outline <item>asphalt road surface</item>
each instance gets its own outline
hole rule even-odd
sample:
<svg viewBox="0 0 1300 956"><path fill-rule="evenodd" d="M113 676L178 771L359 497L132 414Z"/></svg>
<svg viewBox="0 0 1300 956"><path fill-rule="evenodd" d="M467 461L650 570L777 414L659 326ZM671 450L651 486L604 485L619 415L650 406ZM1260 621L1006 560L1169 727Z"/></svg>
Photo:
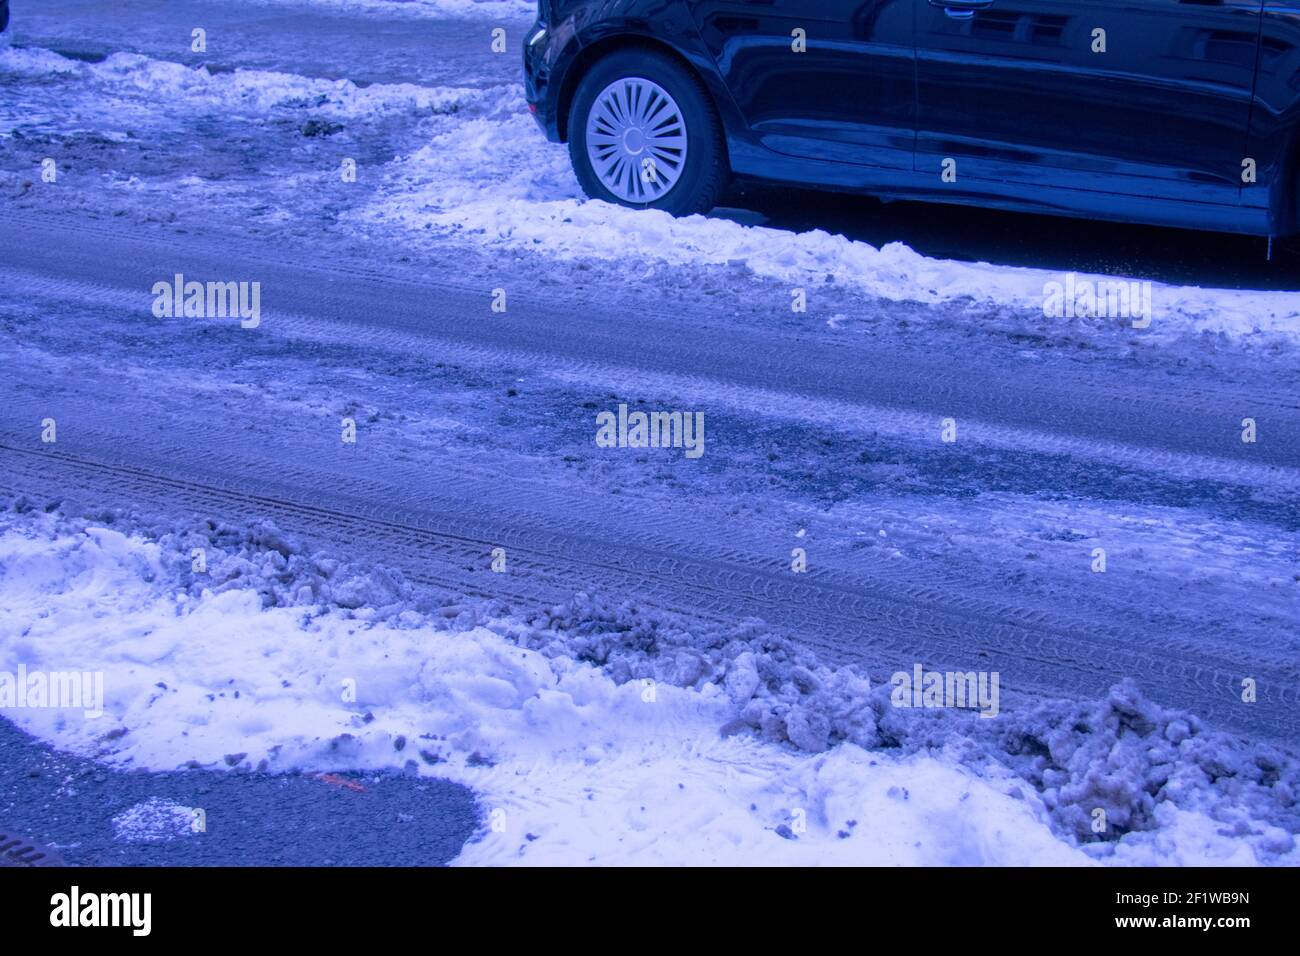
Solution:
<svg viewBox="0 0 1300 956"><path fill-rule="evenodd" d="M944 342L944 334L848 340L746 324L744 317L593 291L541 294L517 279L507 314L492 313L490 288L436 278L444 269L264 248L208 235L136 232L122 226L0 217L7 344L0 445L4 490L52 499L239 518L268 517L305 539L397 566L427 588L534 607L591 589L704 618L759 618L839 658L890 671L913 662L1000 670L1005 688L1039 694L1095 694L1131 675L1156 699L1271 738L1295 738L1295 634L1289 630L1294 597L1250 551L1286 560L1300 521L1295 371L1271 376L1255 356L1217 355L1212 376L1197 364L1044 349L1018 361L1009 343ZM1037 531L1040 554L999 550L991 522L1012 520L1030 503L1183 516L1216 525L1228 576L1197 583L1194 544L1158 538L1098 575L1089 570L1093 540L1081 532ZM148 289L172 273L261 277L264 300L260 327L154 319ZM641 454L595 447L595 411L617 405L706 408L706 454L696 462L670 449ZM858 499L896 510L882 528L911 544L898 553L844 532L830 515L857 515ZM313 404L317 396L358 410L362 439L340 443L337 420ZM1244 408L1266 423L1272 440L1248 446L1235 429ZM1237 705L1240 676L1260 680L1261 706ZM807 574L790 573L790 551L802 541L811 557ZM509 575L492 574L489 554L500 545L512 556ZM909 541L908 512L943 524ZM41 444L38 423L47 416L60 422L57 445ZM960 422L957 443L940 441L942 418ZM985 499L1007 499L1012 513L986 513Z"/></svg>

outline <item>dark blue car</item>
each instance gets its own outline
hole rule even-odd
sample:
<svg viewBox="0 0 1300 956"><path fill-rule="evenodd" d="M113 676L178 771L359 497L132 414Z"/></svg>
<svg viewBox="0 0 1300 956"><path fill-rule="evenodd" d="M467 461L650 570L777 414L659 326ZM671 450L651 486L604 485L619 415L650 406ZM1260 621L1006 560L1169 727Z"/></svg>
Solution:
<svg viewBox="0 0 1300 956"><path fill-rule="evenodd" d="M576 174L590 197L684 215L715 205L731 175L893 197L1266 235L1296 233L1300 151L1300 0L540 0L538 21L525 40L526 87L530 104L550 140L568 143Z"/></svg>

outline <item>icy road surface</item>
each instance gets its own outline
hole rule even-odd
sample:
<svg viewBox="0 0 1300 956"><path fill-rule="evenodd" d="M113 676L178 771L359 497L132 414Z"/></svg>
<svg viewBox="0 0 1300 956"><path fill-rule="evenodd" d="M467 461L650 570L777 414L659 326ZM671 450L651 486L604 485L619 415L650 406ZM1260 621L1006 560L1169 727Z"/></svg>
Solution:
<svg viewBox="0 0 1300 956"><path fill-rule="evenodd" d="M1152 282L1153 320L1044 318L1041 291L1072 264L952 262L826 232L792 233L731 209L681 222L580 201L563 148L547 144L521 106L518 4L477 4L470 20L454 5L365 2L119 3L108 13L78 0L16 2L13 47L0 56L0 491L87 510L123 506L147 515L271 521L316 547L399 569L428 596L490 599L520 615L586 592L718 626L755 618L833 662L856 662L878 680L910 668L1000 672L1006 711L1046 697L1097 698L1128 676L1155 702L1194 711L1212 725L1292 747L1300 735L1300 310L1295 260L1230 290L1179 285L1138 258L1125 271ZM597 415L618 408L704 413L705 453L597 447ZM186 279L260 283L260 320L155 317L154 284ZM490 29L506 27L511 52L492 54ZM1205 245L1245 254L1240 242L1207 235ZM192 27L206 29L207 52L190 51ZM1023 216L1025 230L1071 228ZM1257 682L1258 701L1242 703L1243 679ZM341 441L343 419L356 422L356 443Z"/></svg>

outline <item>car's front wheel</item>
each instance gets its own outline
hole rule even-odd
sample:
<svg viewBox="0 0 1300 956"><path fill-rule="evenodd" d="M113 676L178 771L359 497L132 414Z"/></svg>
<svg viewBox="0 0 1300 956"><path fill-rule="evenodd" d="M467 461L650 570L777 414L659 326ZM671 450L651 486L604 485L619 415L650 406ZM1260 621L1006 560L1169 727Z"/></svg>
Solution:
<svg viewBox="0 0 1300 956"><path fill-rule="evenodd" d="M721 124L705 89L697 78L667 55L647 50L623 50L599 61L580 82L573 99L569 121L570 156L579 181L588 196L636 208L657 208L678 216L706 212L719 202L728 174Z"/></svg>

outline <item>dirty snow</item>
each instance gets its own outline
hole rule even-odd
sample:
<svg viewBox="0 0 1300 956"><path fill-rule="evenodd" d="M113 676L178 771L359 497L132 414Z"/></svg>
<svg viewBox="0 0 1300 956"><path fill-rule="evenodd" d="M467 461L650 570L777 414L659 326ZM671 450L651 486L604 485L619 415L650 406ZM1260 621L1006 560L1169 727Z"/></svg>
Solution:
<svg viewBox="0 0 1300 956"><path fill-rule="evenodd" d="M246 4L253 5L312 6L368 15L415 16L443 19L483 19L504 20L535 17L537 4L532 0L241 0Z"/></svg>
<svg viewBox="0 0 1300 956"><path fill-rule="evenodd" d="M369 118L388 111L451 112L474 100L486 100L488 91L453 87L432 88L408 83L358 85L350 80L314 78L276 71L245 69L218 72L132 53L114 53L95 63L67 58L51 51L31 48L0 49L0 71L31 81L54 78L79 81L111 97L119 107L127 100L149 103L153 111L202 109L238 115L258 115L285 106L308 106L332 118Z"/></svg>
<svg viewBox="0 0 1300 956"><path fill-rule="evenodd" d="M759 276L802 287L834 281L862 293L887 300L932 303L967 300L1032 310L1042 319L1045 285L1065 281L1059 272L933 259L897 242L878 247L820 230L797 233L700 215L679 220L659 211L636 211L584 198L570 168L567 147L548 143L526 110L522 86L515 86L486 117L465 117L410 155L391 164L388 183L371 206L358 215L363 222L398 224L416 233L432 225L440 235L467 236L492 245L527 249L563 260L591 258L637 265L656 260L670 266L740 264ZM1300 302L1294 293L1206 289L1155 284L1151 291L1153 321L1148 335L1212 332L1238 337L1260 332L1300 336ZM1099 326L1128 326L1127 318L1090 319ZM1077 279L1095 282L1109 277L1081 274Z"/></svg>
<svg viewBox="0 0 1300 956"><path fill-rule="evenodd" d="M78 713L11 708L5 715L42 739L120 766L284 771L399 768L464 781L480 795L485 829L460 862L597 863L1236 864L1300 862L1297 764L1289 755L1205 728L1194 716L1157 707L1127 683L1100 700L1040 702L983 722L969 714L900 712L854 668L834 668L756 624L711 628L588 595L511 620L480 606L425 607L399 573L306 551L269 524L145 528L109 513L87 521L20 507L0 517L0 669L103 670L107 715L91 722ZM122 52L92 64L34 48L1 51L0 133L70 131L117 143L237 119L253 125L262 146L301 142L304 117L340 120L376 153L344 227L379 239L531 252L559 263L595 260L628 268L726 266L734 289L751 276L799 287L825 283L885 301L968 302L1026 310L1039 328L1044 286L1060 273L930 259L897 242L880 247L819 231L797 234L722 218L673 219L583 200L563 147L547 143L526 111L518 82L469 88L319 79L284 71L204 69ZM1193 520L1191 511L1149 509L1136 517L1085 505L988 496L954 514L918 512L915 500L877 500L860 514L846 504L824 522L903 554L938 548L1037 553L1046 535L1065 535L1083 551L1104 537L1114 557L1196 554L1201 568L1184 583L1214 590L1212 605L1227 617L1242 607L1294 623L1294 551L1260 525ZM1190 332L1298 334L1297 295L1154 285L1152 328L1130 332L1122 320L1091 320L1145 339ZM145 206L201 188L230 218L251 189L281 217L317 227L304 211L321 193L301 185L337 175L333 164L268 183L263 165L246 179L195 176L188 161L184 177L124 181ZM504 18L531 14L522 0L245 0L396 16ZM164 839L190 824L187 807L150 800L115 819L121 839ZM843 416L827 402L792 409L800 424ZM1032 435L1005 428L1007 446L1032 447ZM401 151L373 134L378 117ZM1180 563L1168 559L1159 572L1176 581ZM1105 811L1108 831L1093 832L1094 811ZM193 571L193 549L201 548L207 567ZM1260 574L1234 584L1247 563ZM1244 593L1262 575L1269 590Z"/></svg>
<svg viewBox="0 0 1300 956"><path fill-rule="evenodd" d="M394 574L308 554L267 524L238 528L200 524L142 537L115 529L112 514L93 522L37 511L21 500L5 513L0 552L0 669L103 670L106 715L95 722L60 712L11 708L4 715L50 743L118 765L162 769L190 766L280 771L400 768L462 781L481 795L482 837L465 848L461 863L1023 864L1296 863L1295 765L1268 749L1206 732L1190 716L1161 711L1128 686L1092 703L1052 702L992 721L951 713L916 718L887 706L888 686L872 688L851 669L829 670L808 653L762 633L689 631L673 620L583 598L530 620L500 621L473 607L423 608ZM167 833L183 807L134 810L119 828L129 833ZM1089 828L1094 808L1103 808L1114 830L1101 840ZM194 548L202 548L206 569L194 571Z"/></svg>
<svg viewBox="0 0 1300 956"><path fill-rule="evenodd" d="M475 88L427 87L406 83L359 86L348 80L325 80L284 72L242 69L216 72L129 53L115 53L100 63L84 63L38 49L0 50L0 72L27 81L23 93L33 101L0 108L0 115L22 128L109 128L104 136L117 139L203 111L251 119L287 108L308 108L326 118L371 122L379 115L405 116L409 138L401 153L385 161L375 177L380 186L343 219L355 231L371 235L376 227L399 230L404 241L466 241L482 247L524 250L561 261L598 260L642 272L649 262L669 267L738 266L757 277L797 287L816 287L829 281L846 290L885 300L932 304L955 302L1019 310L1039 329L1069 322L1044 316L1045 287L1066 280L1060 272L931 258L897 242L878 246L819 230L796 233L719 216L676 219L659 212L635 212L584 198L569 167L567 148L547 142L526 109L522 87L517 81ZM1133 330L1129 318L1083 318L1072 321L1153 341L1199 333L1293 341L1300 335L1300 299L1293 292L1228 290L1152 283L1150 328ZM1104 281L1113 277L1079 274L1079 281ZM484 14L497 4L466 4Z"/></svg>

